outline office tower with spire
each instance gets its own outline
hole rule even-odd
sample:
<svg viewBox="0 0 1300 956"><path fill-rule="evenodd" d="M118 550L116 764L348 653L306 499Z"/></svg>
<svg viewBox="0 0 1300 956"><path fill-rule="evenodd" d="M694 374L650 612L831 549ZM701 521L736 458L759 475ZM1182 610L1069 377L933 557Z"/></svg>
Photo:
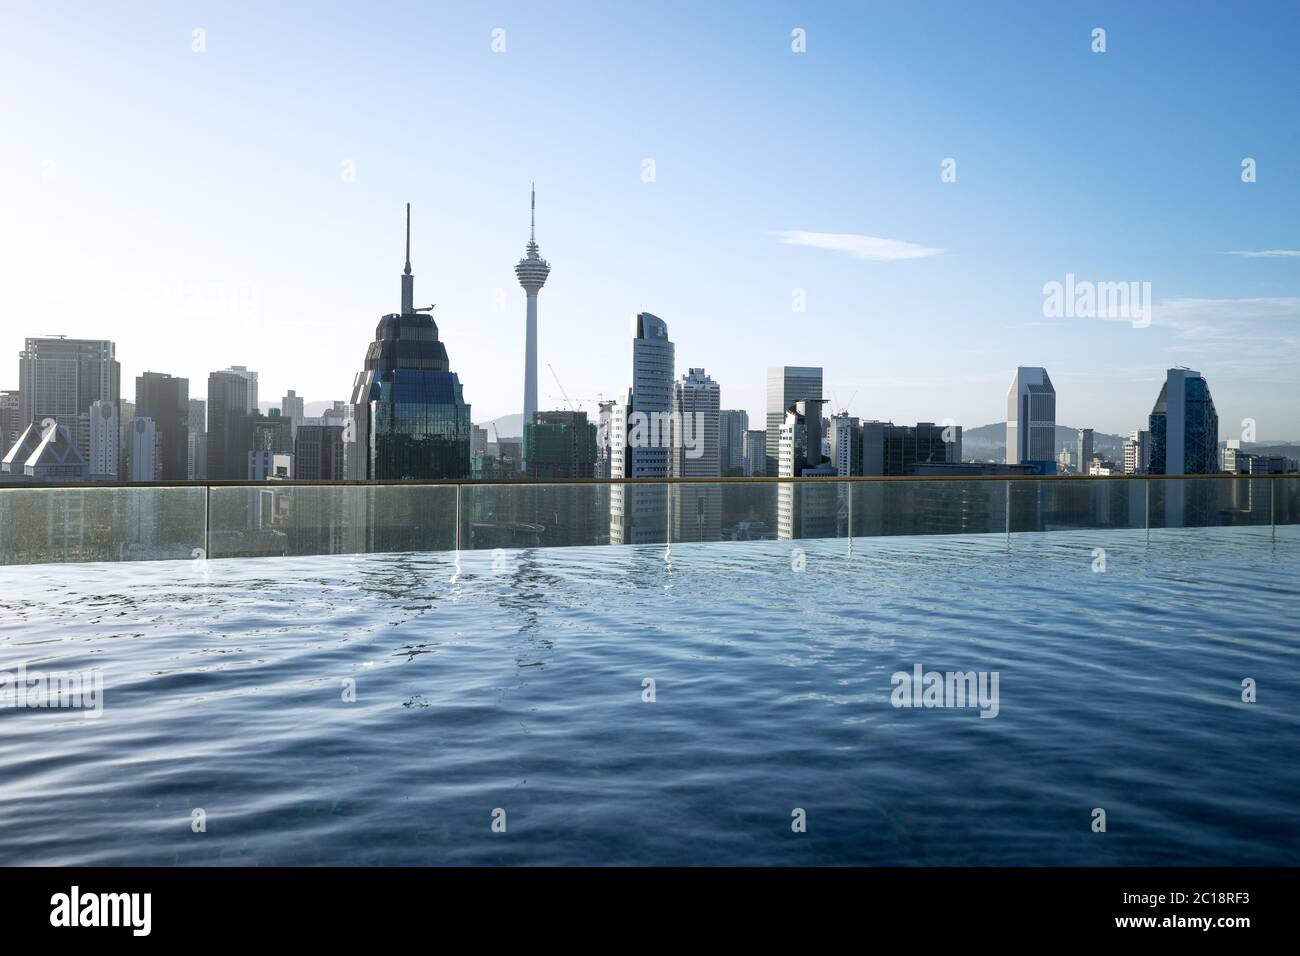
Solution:
<svg viewBox="0 0 1300 956"><path fill-rule="evenodd" d="M538 295L549 275L550 267L548 261L540 257L538 244L535 237L535 184L531 193L530 235L524 257L519 260L515 267L517 279L526 292L526 323L523 415L521 428L526 429L534 420L537 410L537 323ZM523 464L526 472L527 466L526 460Z"/></svg>
<svg viewBox="0 0 1300 956"><path fill-rule="evenodd" d="M447 351L432 315L433 306L415 309L410 254L410 207L407 203L406 263L401 280L401 312L384 315L377 324L375 338L368 348L363 370L356 375L349 407L350 428L346 430L345 462L349 479L468 479L470 475L470 406L464 402L460 380L450 367Z"/></svg>
<svg viewBox="0 0 1300 956"><path fill-rule="evenodd" d="M1046 369L1039 367L1018 367L1008 392L1007 401L1006 452L1005 459L1008 464L1040 463L1045 472L1055 472L1056 393Z"/></svg>

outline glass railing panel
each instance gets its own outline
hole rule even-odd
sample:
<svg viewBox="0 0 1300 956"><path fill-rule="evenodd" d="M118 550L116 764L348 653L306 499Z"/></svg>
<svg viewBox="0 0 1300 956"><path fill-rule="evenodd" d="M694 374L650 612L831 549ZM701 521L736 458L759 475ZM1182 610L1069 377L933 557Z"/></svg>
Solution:
<svg viewBox="0 0 1300 956"><path fill-rule="evenodd" d="M665 483L632 484L611 484L609 490L609 535L611 544L663 544L668 541L669 503L669 485Z"/></svg>
<svg viewBox="0 0 1300 956"><path fill-rule="evenodd" d="M611 515L611 485L603 483L519 483L515 484L467 484L460 487L460 547L465 550L606 545L610 543Z"/></svg>
<svg viewBox="0 0 1300 956"><path fill-rule="evenodd" d="M825 478L794 482L776 482L776 517L777 539L782 540L813 539L847 537L849 533L849 500L851 492L851 483Z"/></svg>
<svg viewBox="0 0 1300 956"><path fill-rule="evenodd" d="M0 488L0 564L187 559L204 546L205 487L125 487L102 488L92 487Z"/></svg>
<svg viewBox="0 0 1300 956"><path fill-rule="evenodd" d="M1149 519L1151 528L1177 528L1267 525L1271 522L1270 479L1242 477L1216 477L1169 479L1152 477L1149 481Z"/></svg>
<svg viewBox="0 0 1300 956"><path fill-rule="evenodd" d="M669 520L672 543L775 540L779 537L778 508L782 485L775 482L734 480L715 482L690 482L669 485Z"/></svg>
<svg viewBox="0 0 1300 956"><path fill-rule="evenodd" d="M853 536L864 537L896 535L921 535L1006 533L1009 482L976 480L884 480L851 483Z"/></svg>
<svg viewBox="0 0 1300 956"><path fill-rule="evenodd" d="M1275 525L1290 525L1300 523L1300 476L1286 476L1272 480L1273 509Z"/></svg>
<svg viewBox="0 0 1300 956"><path fill-rule="evenodd" d="M1077 479L1025 480L1008 482L1010 499L1010 532L1070 530L1141 529L1145 527L1147 482L1143 480L1097 477L1081 477Z"/></svg>
<svg viewBox="0 0 1300 956"><path fill-rule="evenodd" d="M271 482L247 486L96 487L0 487L0 564L220 557L539 547L825 538L1102 529L1254 527L1300 524L1300 476L1208 476L1172 480L1155 476L1145 479L1092 478L1032 480L977 479L746 481L629 484L603 483L468 484L454 485L313 485Z"/></svg>
<svg viewBox="0 0 1300 956"><path fill-rule="evenodd" d="M311 486L270 482L257 486L212 487L210 503L209 556L213 558L351 553L453 550L456 544L456 487L452 485L331 485Z"/></svg>

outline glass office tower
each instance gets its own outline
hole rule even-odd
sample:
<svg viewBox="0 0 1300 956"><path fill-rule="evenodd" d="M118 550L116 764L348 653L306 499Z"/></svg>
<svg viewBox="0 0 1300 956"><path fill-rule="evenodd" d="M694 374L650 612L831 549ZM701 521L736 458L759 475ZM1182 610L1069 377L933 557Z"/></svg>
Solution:
<svg viewBox="0 0 1300 956"><path fill-rule="evenodd" d="M409 203L407 211L407 259L402 281L402 312L384 315L377 325L375 340L369 347L363 369L356 378L350 404L352 427L347 449L349 478L366 479L470 479L470 406L464 402L460 380L450 369L447 352L429 309L416 310L413 305L413 279L409 261Z"/></svg>

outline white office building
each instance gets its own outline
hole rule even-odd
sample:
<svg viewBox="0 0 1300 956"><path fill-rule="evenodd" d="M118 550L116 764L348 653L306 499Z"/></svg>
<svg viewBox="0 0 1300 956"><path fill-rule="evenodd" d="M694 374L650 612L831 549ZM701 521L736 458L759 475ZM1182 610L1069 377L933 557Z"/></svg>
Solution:
<svg viewBox="0 0 1300 956"><path fill-rule="evenodd" d="M89 476L93 479L112 480L118 478L120 461L120 442L119 419L117 403L106 400L98 400L90 406L90 441Z"/></svg>
<svg viewBox="0 0 1300 956"><path fill-rule="evenodd" d="M1149 432L1145 430L1132 430L1124 444L1124 473L1130 475L1147 473L1150 461L1150 439Z"/></svg>
<svg viewBox="0 0 1300 956"><path fill-rule="evenodd" d="M129 480L133 482L156 481L160 479L161 467L161 451L157 426L152 418L138 416L134 417L128 430L128 446Z"/></svg>
<svg viewBox="0 0 1300 956"><path fill-rule="evenodd" d="M720 425L720 387L702 368L692 368L674 384L673 411L673 442L671 471L672 477L715 478L721 476ZM715 484L688 484L671 486L671 501L673 541L717 541L720 537L721 507L721 487Z"/></svg>
<svg viewBox="0 0 1300 956"><path fill-rule="evenodd" d="M1046 369L1039 367L1019 367L1008 391L1007 406L1006 463L1021 464L1029 462L1055 462L1056 394Z"/></svg>

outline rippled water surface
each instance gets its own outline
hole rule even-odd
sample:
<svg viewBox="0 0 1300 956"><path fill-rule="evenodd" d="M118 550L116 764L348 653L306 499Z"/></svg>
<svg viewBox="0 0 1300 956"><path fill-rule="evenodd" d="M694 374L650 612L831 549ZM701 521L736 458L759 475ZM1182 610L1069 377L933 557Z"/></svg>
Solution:
<svg viewBox="0 0 1300 956"><path fill-rule="evenodd" d="M801 542L807 570L794 572L789 542L656 547L431 554L0 568L0 670L102 670L105 708L97 720L72 710L0 710L0 862L8 864L822 864L1296 864L1300 847L1300 529L1176 531L1087 532L999 537L863 539ZM919 663L926 669L999 672L999 715L983 720L974 709L894 709L890 675ZM1242 679L1257 681L1258 702L1242 702ZM1091 832L1096 807L1107 811L1107 833ZM792 832L793 809L806 811L807 833ZM491 831L496 809L504 810L506 833ZM194 809L206 814L206 832L193 832ZM1104 573L1094 573L1096 547L1106 548ZM654 702L643 701L645 679L654 679Z"/></svg>

